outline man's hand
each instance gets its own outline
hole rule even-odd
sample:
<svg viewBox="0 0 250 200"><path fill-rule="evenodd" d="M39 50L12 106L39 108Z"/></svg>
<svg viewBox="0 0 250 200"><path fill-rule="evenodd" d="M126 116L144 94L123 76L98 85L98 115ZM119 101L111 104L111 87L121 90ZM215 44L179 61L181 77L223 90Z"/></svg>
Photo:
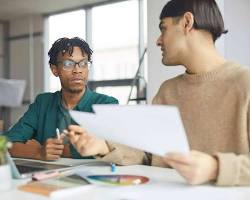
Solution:
<svg viewBox="0 0 250 200"><path fill-rule="evenodd" d="M56 160L60 158L63 153L64 146L63 142L63 138L62 137L59 139L51 138L47 139L46 143L42 146L41 151L41 159L44 160Z"/></svg>
<svg viewBox="0 0 250 200"><path fill-rule="evenodd" d="M82 156L89 156L102 155L106 155L109 151L109 150L106 144L105 140L100 139L96 138L94 135L89 134L86 130L79 126L75 125L71 125L68 127L69 131L68 136L70 141L81 155Z"/></svg>
<svg viewBox="0 0 250 200"><path fill-rule="evenodd" d="M193 185L196 185L216 180L218 175L218 162L216 158L207 154L201 152L195 151L191 151L191 152L187 154L177 153L168 153L164 158L165 163L169 165L173 168L177 170L187 181L189 183Z"/></svg>

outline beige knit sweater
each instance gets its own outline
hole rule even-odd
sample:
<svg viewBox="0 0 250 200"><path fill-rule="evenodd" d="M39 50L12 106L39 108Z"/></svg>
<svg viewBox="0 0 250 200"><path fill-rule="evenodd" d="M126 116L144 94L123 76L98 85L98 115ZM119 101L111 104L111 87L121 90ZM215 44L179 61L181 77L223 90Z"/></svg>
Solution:
<svg viewBox="0 0 250 200"><path fill-rule="evenodd" d="M164 82L161 86L157 94L153 100L153 104L158 104L175 105L179 108L187 135L191 149L205 152L212 155L216 155L219 161L219 173L216 185L250 185L250 133L250 70L228 61L227 63L215 70L207 73L191 75L186 73ZM165 166L161 158L153 155L152 165Z"/></svg>

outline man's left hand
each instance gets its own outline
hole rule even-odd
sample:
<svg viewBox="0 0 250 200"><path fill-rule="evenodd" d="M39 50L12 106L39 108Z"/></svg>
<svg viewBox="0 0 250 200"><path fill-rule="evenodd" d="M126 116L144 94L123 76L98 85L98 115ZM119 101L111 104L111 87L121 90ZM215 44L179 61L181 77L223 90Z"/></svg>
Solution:
<svg viewBox="0 0 250 200"><path fill-rule="evenodd" d="M169 165L173 168L177 170L181 176L182 175L187 181L187 182L193 185L196 185L216 180L218 175L218 162L216 158L210 155L197 151L190 151L192 152L186 154L182 153L168 153L164 158L165 163Z"/></svg>

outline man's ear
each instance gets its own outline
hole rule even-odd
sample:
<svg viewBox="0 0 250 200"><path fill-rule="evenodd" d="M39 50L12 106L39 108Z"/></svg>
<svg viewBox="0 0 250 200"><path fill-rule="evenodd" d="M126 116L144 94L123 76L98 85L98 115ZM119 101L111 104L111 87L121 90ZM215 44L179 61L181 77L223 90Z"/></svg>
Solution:
<svg viewBox="0 0 250 200"><path fill-rule="evenodd" d="M52 65L51 63L50 68L51 70L54 75L54 76L58 77L59 76L58 67L56 65Z"/></svg>
<svg viewBox="0 0 250 200"><path fill-rule="evenodd" d="M194 15L190 12L186 12L183 16L183 23L185 31L185 33L187 33L191 31L194 25Z"/></svg>

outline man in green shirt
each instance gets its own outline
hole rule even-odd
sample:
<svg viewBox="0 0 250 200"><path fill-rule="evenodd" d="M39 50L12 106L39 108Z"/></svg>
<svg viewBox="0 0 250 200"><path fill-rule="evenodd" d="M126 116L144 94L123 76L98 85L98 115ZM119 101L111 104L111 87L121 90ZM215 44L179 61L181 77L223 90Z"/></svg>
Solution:
<svg viewBox="0 0 250 200"><path fill-rule="evenodd" d="M10 152L12 156L18 157L48 160L58 160L61 156L65 157L83 158L75 149L72 144L63 144L64 136L57 138L56 130L57 128L61 132L71 124L76 124L71 118L68 111L70 109L80 111L93 112L92 107L93 104L118 104L118 102L115 98L91 91L87 86L88 73L91 62L92 51L87 43L81 39L76 37L74 38L60 38L53 44L48 54L50 58L49 62L52 73L60 79L62 90L54 93L47 93L41 94L36 97L35 102L30 105L28 110L14 126L10 130L5 133L8 136L9 140L13 142L13 146ZM85 146L87 152L91 152L91 154L85 154L89 159L89 156L103 156L109 153L109 148L106 142L91 135L88 135L88 145Z"/></svg>

